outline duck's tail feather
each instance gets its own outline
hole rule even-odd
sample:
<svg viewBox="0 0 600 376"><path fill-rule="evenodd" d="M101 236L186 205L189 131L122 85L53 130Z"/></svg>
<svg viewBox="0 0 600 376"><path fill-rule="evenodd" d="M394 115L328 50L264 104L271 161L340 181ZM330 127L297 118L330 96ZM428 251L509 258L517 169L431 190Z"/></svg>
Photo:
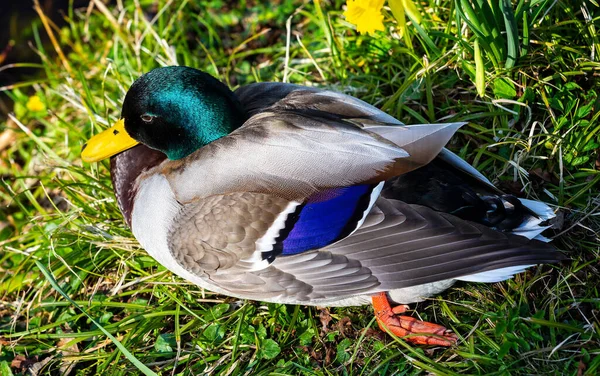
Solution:
<svg viewBox="0 0 600 376"><path fill-rule="evenodd" d="M551 226L545 225L549 220L555 217L553 210L545 203L537 201L519 198L512 195L503 195L501 196L483 196L482 199L487 205L487 209L484 218L480 223L488 225L499 230L532 239L548 242L551 240L541 235L542 232Z"/></svg>
<svg viewBox="0 0 600 376"><path fill-rule="evenodd" d="M556 217L554 211L546 204L542 202L526 199L517 198L510 196L514 199L518 200L520 205L526 208L526 212L521 210L524 214L517 227L511 228L509 232L513 234L525 237L531 240L536 240L548 243L552 240L540 234L551 226L543 224ZM503 268L469 275L457 278L457 280L472 282L478 282L493 283L503 281L511 278L515 275L525 271L528 268L535 265L523 265ZM516 217L514 215L510 221L514 221ZM505 225L509 222L500 222ZM503 195L502 202L506 199ZM515 201L509 200L513 203Z"/></svg>
<svg viewBox="0 0 600 376"><path fill-rule="evenodd" d="M533 239L539 240L545 242L549 242L550 239L542 235L541 235L543 231L551 227L548 222L557 216L552 209L546 204L540 201L525 199L518 199L532 214L526 215L521 223L516 227L511 230L511 233Z"/></svg>
<svg viewBox="0 0 600 376"><path fill-rule="evenodd" d="M556 217L555 211L544 202L520 198L519 201L531 211L539 218L543 221L547 221L551 219Z"/></svg>
<svg viewBox="0 0 600 376"><path fill-rule="evenodd" d="M397 200L380 198L361 228L350 236L323 249L360 262L362 266L368 268L381 284L382 290L391 290L452 279L494 282L506 279L532 265L558 262L565 258L552 245L497 231L483 225L460 219L454 216L417 205L410 205Z"/></svg>
<svg viewBox="0 0 600 376"><path fill-rule="evenodd" d="M494 283L503 281L511 278L515 275L524 272L528 268L534 266L533 264L531 265L522 265L502 268L479 273L469 275L456 278L458 280L469 282L473 282Z"/></svg>
<svg viewBox="0 0 600 376"><path fill-rule="evenodd" d="M554 212L547 204L537 201L518 198L512 195L507 195L488 189L488 183L481 185L477 184L480 179L472 179L473 174L466 175L462 170L456 170L443 159L439 157L427 165L415 170L388 180L383 192L384 197L403 201L407 203L426 206L437 211L454 215L462 219L476 222L501 231L546 242L550 240L540 234L548 228L547 222L555 216Z"/></svg>

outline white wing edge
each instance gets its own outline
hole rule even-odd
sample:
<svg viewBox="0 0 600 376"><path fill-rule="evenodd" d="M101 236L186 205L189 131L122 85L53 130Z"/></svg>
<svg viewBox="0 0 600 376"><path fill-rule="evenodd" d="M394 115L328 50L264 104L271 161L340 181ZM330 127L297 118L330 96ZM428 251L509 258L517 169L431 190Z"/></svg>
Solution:
<svg viewBox="0 0 600 376"><path fill-rule="evenodd" d="M469 275L457 278L456 279L461 281L474 282L493 283L503 281L511 278L515 275L523 272L528 268L535 265L523 265L519 266L507 267L484 272Z"/></svg>

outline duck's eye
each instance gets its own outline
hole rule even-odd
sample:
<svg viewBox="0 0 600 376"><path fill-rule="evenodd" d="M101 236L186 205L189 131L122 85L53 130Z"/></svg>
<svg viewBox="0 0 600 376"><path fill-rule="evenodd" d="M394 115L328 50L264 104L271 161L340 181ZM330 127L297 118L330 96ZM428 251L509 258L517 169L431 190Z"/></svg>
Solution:
<svg viewBox="0 0 600 376"><path fill-rule="evenodd" d="M148 114L145 114L141 115L142 122L143 121L147 123L151 123L156 117L156 116Z"/></svg>

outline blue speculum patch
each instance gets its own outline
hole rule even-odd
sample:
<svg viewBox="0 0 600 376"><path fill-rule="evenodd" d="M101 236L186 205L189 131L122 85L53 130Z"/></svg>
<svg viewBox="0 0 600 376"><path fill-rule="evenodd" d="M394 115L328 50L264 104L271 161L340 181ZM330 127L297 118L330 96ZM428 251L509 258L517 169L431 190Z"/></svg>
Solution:
<svg viewBox="0 0 600 376"><path fill-rule="evenodd" d="M364 212L369 206L371 193L374 185L359 185L355 186L331 189L314 195L301 207L296 220L291 230L282 242L282 255L292 255L315 249L324 247L346 236L355 229L358 222L363 216Z"/></svg>

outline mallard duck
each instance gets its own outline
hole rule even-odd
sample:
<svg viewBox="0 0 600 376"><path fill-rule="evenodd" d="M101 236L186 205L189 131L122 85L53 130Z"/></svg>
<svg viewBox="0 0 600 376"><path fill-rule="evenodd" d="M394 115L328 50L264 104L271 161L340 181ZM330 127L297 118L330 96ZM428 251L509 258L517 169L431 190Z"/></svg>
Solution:
<svg viewBox="0 0 600 376"><path fill-rule="evenodd" d="M481 173L443 146L464 123L405 125L378 109L354 97L327 90L282 83L255 83L233 91L207 73L188 67L171 66L153 70L136 79L123 101L122 118L115 125L90 139L83 147L82 160L90 163L111 157L111 175L118 204L136 239L156 261L187 281L219 294L268 302L326 306L349 306L373 303L379 326L418 344L451 345L458 337L442 326L399 315L407 308L403 305L420 301L450 287L456 281L493 282L505 280L535 264L557 262L562 257L540 234L554 213L546 204L503 194Z"/></svg>

